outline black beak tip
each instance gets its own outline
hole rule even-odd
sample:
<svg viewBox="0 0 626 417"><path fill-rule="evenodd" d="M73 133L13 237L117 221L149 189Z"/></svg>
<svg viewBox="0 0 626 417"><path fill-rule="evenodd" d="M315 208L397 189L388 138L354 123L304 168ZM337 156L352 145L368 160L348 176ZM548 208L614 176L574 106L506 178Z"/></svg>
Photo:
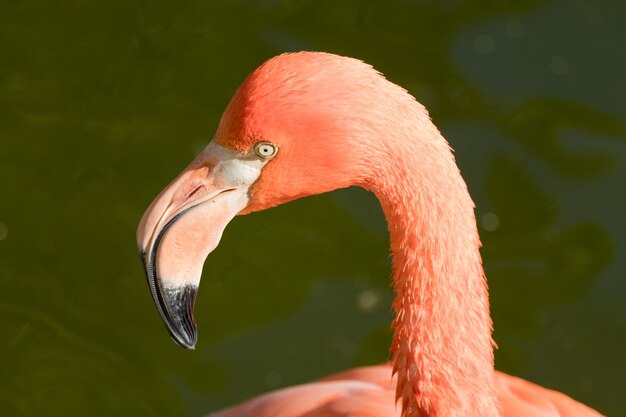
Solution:
<svg viewBox="0 0 626 417"><path fill-rule="evenodd" d="M186 285L167 289L163 292L163 298L165 302L164 316L164 320L172 338L178 345L187 349L194 349L197 341L197 329L193 315L193 311L197 292L197 286L193 285Z"/></svg>

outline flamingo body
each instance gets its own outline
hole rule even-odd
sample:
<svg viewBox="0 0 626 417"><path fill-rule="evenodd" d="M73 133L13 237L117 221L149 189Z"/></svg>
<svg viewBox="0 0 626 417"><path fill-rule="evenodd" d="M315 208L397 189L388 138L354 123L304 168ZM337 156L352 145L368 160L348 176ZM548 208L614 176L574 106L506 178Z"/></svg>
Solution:
<svg viewBox="0 0 626 417"><path fill-rule="evenodd" d="M558 392L494 371L492 329L486 283L479 250L480 243L472 201L449 146L424 109L410 94L361 61L324 53L285 54L269 60L250 75L238 89L222 117L213 142L154 200L140 223L137 238L153 298L171 336L179 345L193 349L197 336L192 312L203 261L218 243L224 228L234 216L262 210L303 197L355 185L373 192L379 200L388 223L390 235L395 313L390 365L348 371L314 383L273 392L212 415L218 417L593 417L601 415Z"/></svg>
<svg viewBox="0 0 626 417"><path fill-rule="evenodd" d="M329 376L317 382L300 385L275 391L246 401L241 404L209 415L209 417L401 417L400 407L395 403L395 378L392 378L392 367L385 365L353 369ZM503 417L601 417L599 413L561 393L541 387L530 382L495 371L495 381L498 398L501 404Z"/></svg>

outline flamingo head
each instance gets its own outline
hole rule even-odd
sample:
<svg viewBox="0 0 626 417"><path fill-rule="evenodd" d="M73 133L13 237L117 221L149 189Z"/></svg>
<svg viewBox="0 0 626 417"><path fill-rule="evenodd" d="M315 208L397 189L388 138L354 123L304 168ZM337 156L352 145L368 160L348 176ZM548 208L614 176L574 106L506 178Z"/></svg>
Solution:
<svg viewBox="0 0 626 417"><path fill-rule="evenodd" d="M375 123L372 112L380 103L373 102L371 93L378 87L382 95L391 84L369 66L357 60L321 53L284 54L267 62L249 76L237 91L222 117L214 138L204 150L152 203L142 218L137 233L137 240L153 298L171 336L180 346L194 348L197 338L193 309L204 260L216 247L227 224L234 216L260 210L302 197L354 185L366 185L377 164L377 153L371 150L383 148L382 144L373 143L369 131Z"/></svg>

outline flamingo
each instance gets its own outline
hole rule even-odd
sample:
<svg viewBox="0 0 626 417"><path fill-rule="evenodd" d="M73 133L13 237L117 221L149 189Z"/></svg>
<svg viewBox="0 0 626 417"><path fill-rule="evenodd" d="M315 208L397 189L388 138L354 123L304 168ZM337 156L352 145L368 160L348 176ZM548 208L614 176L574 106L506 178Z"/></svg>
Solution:
<svg viewBox="0 0 626 417"><path fill-rule="evenodd" d="M266 209L302 197L356 185L373 192L380 202L388 224L391 245L394 319L390 364L350 370L318 381L269 393L211 415L215 417L385 417L390 416L413 417L589 417L602 415L565 395L494 370L492 332L487 289L479 251L480 243L471 199L449 146L423 108L409 93L360 60L325 53L303 52L279 55L262 64L240 86L222 116L214 138L201 153L150 205L138 226L137 239L152 297L174 342L192 350L197 339L193 308L205 258L215 249L227 224L235 216Z"/></svg>

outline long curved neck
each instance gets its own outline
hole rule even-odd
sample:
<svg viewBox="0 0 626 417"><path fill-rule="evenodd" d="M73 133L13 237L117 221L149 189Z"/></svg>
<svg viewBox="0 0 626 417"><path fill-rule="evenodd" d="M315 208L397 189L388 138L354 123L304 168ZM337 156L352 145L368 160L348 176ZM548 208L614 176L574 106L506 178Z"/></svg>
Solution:
<svg viewBox="0 0 626 417"><path fill-rule="evenodd" d="M494 417L500 415L494 393L493 351L487 289L479 251L480 244L471 199L447 143L424 112L420 112L417 126L407 126L395 136L394 146L389 146L366 187L374 192L380 201L388 223L393 261L393 284L396 294L393 306L395 313L392 353L394 371L398 377L397 398L403 405L402 417L469 416Z"/></svg>

